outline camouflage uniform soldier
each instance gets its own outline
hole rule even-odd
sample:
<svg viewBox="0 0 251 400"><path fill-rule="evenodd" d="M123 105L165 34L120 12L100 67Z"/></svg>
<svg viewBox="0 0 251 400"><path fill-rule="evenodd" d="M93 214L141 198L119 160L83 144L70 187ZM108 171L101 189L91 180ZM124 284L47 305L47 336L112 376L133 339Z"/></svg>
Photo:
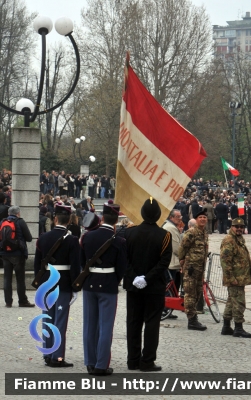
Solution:
<svg viewBox="0 0 251 400"><path fill-rule="evenodd" d="M227 236L222 240L220 256L222 269L223 269L223 285L227 287L228 293L228 297L223 316L224 318L224 323L221 334L226 335L232 335L235 337L251 338L251 334L244 331L242 325L244 321L244 312L246 307L245 300L245 295L244 286L251 284L251 263L249 253L242 234L245 227L243 219L239 218L235 218L232 222L232 226ZM233 330L230 325L232 318L234 319L235 325L235 329Z"/></svg>
<svg viewBox="0 0 251 400"><path fill-rule="evenodd" d="M204 331L207 327L201 324L198 320L196 307L202 292L203 286L203 279L206 259L208 252L208 235L205 228L207 223L206 209L202 210L195 216L196 222L196 226L186 232L182 240L179 250L179 257L184 276L183 279L183 285L185 294L184 299L184 305L188 320L188 329Z"/></svg>

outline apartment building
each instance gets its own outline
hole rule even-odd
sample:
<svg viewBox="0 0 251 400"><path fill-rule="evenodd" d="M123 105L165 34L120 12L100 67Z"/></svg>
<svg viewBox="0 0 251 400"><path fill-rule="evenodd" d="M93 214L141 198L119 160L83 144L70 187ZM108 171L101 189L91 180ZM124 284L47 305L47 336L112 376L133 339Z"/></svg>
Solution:
<svg viewBox="0 0 251 400"><path fill-rule="evenodd" d="M213 25L213 37L215 45L215 57L219 57L227 60L234 56L234 54L240 51L246 54L247 58L251 59L251 19L250 12L246 12L245 16L240 20L231 21L227 21L227 26Z"/></svg>

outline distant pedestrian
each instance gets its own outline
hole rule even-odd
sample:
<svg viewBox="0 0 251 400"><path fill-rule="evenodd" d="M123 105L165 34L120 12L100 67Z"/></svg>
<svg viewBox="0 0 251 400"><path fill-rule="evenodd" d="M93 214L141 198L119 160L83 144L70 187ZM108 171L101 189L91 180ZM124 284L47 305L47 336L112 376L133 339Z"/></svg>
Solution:
<svg viewBox="0 0 251 400"><path fill-rule="evenodd" d="M26 223L20 216L20 208L17 206L11 206L8 211L8 220L14 222L16 226L16 232L17 248L12 250L8 248L3 248L0 242L0 254L3 260L4 276L4 296L6 304L8 308L12 307L13 300L12 295L12 281L13 271L15 271L16 278L17 284L17 291L18 297L19 307L34 307L36 304L31 304L28 300L26 293L25 278L25 262L28 257L28 251L26 242L32 242L32 236Z"/></svg>

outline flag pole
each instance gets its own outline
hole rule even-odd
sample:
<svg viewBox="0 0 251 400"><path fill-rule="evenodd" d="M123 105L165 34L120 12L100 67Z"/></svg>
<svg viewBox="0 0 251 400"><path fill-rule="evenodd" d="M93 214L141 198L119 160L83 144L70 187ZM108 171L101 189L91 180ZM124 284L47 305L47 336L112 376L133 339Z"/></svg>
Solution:
<svg viewBox="0 0 251 400"><path fill-rule="evenodd" d="M226 173L224 169L223 169L225 177L225 181L226 181L227 188L229 188L226 176Z"/></svg>
<svg viewBox="0 0 251 400"><path fill-rule="evenodd" d="M126 60L124 70L124 79L123 94L123 96L127 88L128 77L130 61L130 53L131 52L127 51L126 56Z"/></svg>
<svg viewBox="0 0 251 400"><path fill-rule="evenodd" d="M225 183L226 181L227 188L229 188L228 184L225 170L223 164L223 163L222 159L223 161L222 157L220 157L221 159L223 170L225 178Z"/></svg>

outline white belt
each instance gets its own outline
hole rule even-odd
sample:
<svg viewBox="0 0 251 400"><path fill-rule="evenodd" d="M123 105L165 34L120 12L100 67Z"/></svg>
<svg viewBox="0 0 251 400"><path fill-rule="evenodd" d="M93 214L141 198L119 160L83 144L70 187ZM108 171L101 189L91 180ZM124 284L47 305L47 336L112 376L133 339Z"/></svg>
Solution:
<svg viewBox="0 0 251 400"><path fill-rule="evenodd" d="M93 272L96 273L111 273L115 272L115 268L113 267L107 268L95 267L91 267L90 266L89 271L93 273Z"/></svg>
<svg viewBox="0 0 251 400"><path fill-rule="evenodd" d="M70 270L71 266L72 265L53 265L53 267L57 270Z"/></svg>

